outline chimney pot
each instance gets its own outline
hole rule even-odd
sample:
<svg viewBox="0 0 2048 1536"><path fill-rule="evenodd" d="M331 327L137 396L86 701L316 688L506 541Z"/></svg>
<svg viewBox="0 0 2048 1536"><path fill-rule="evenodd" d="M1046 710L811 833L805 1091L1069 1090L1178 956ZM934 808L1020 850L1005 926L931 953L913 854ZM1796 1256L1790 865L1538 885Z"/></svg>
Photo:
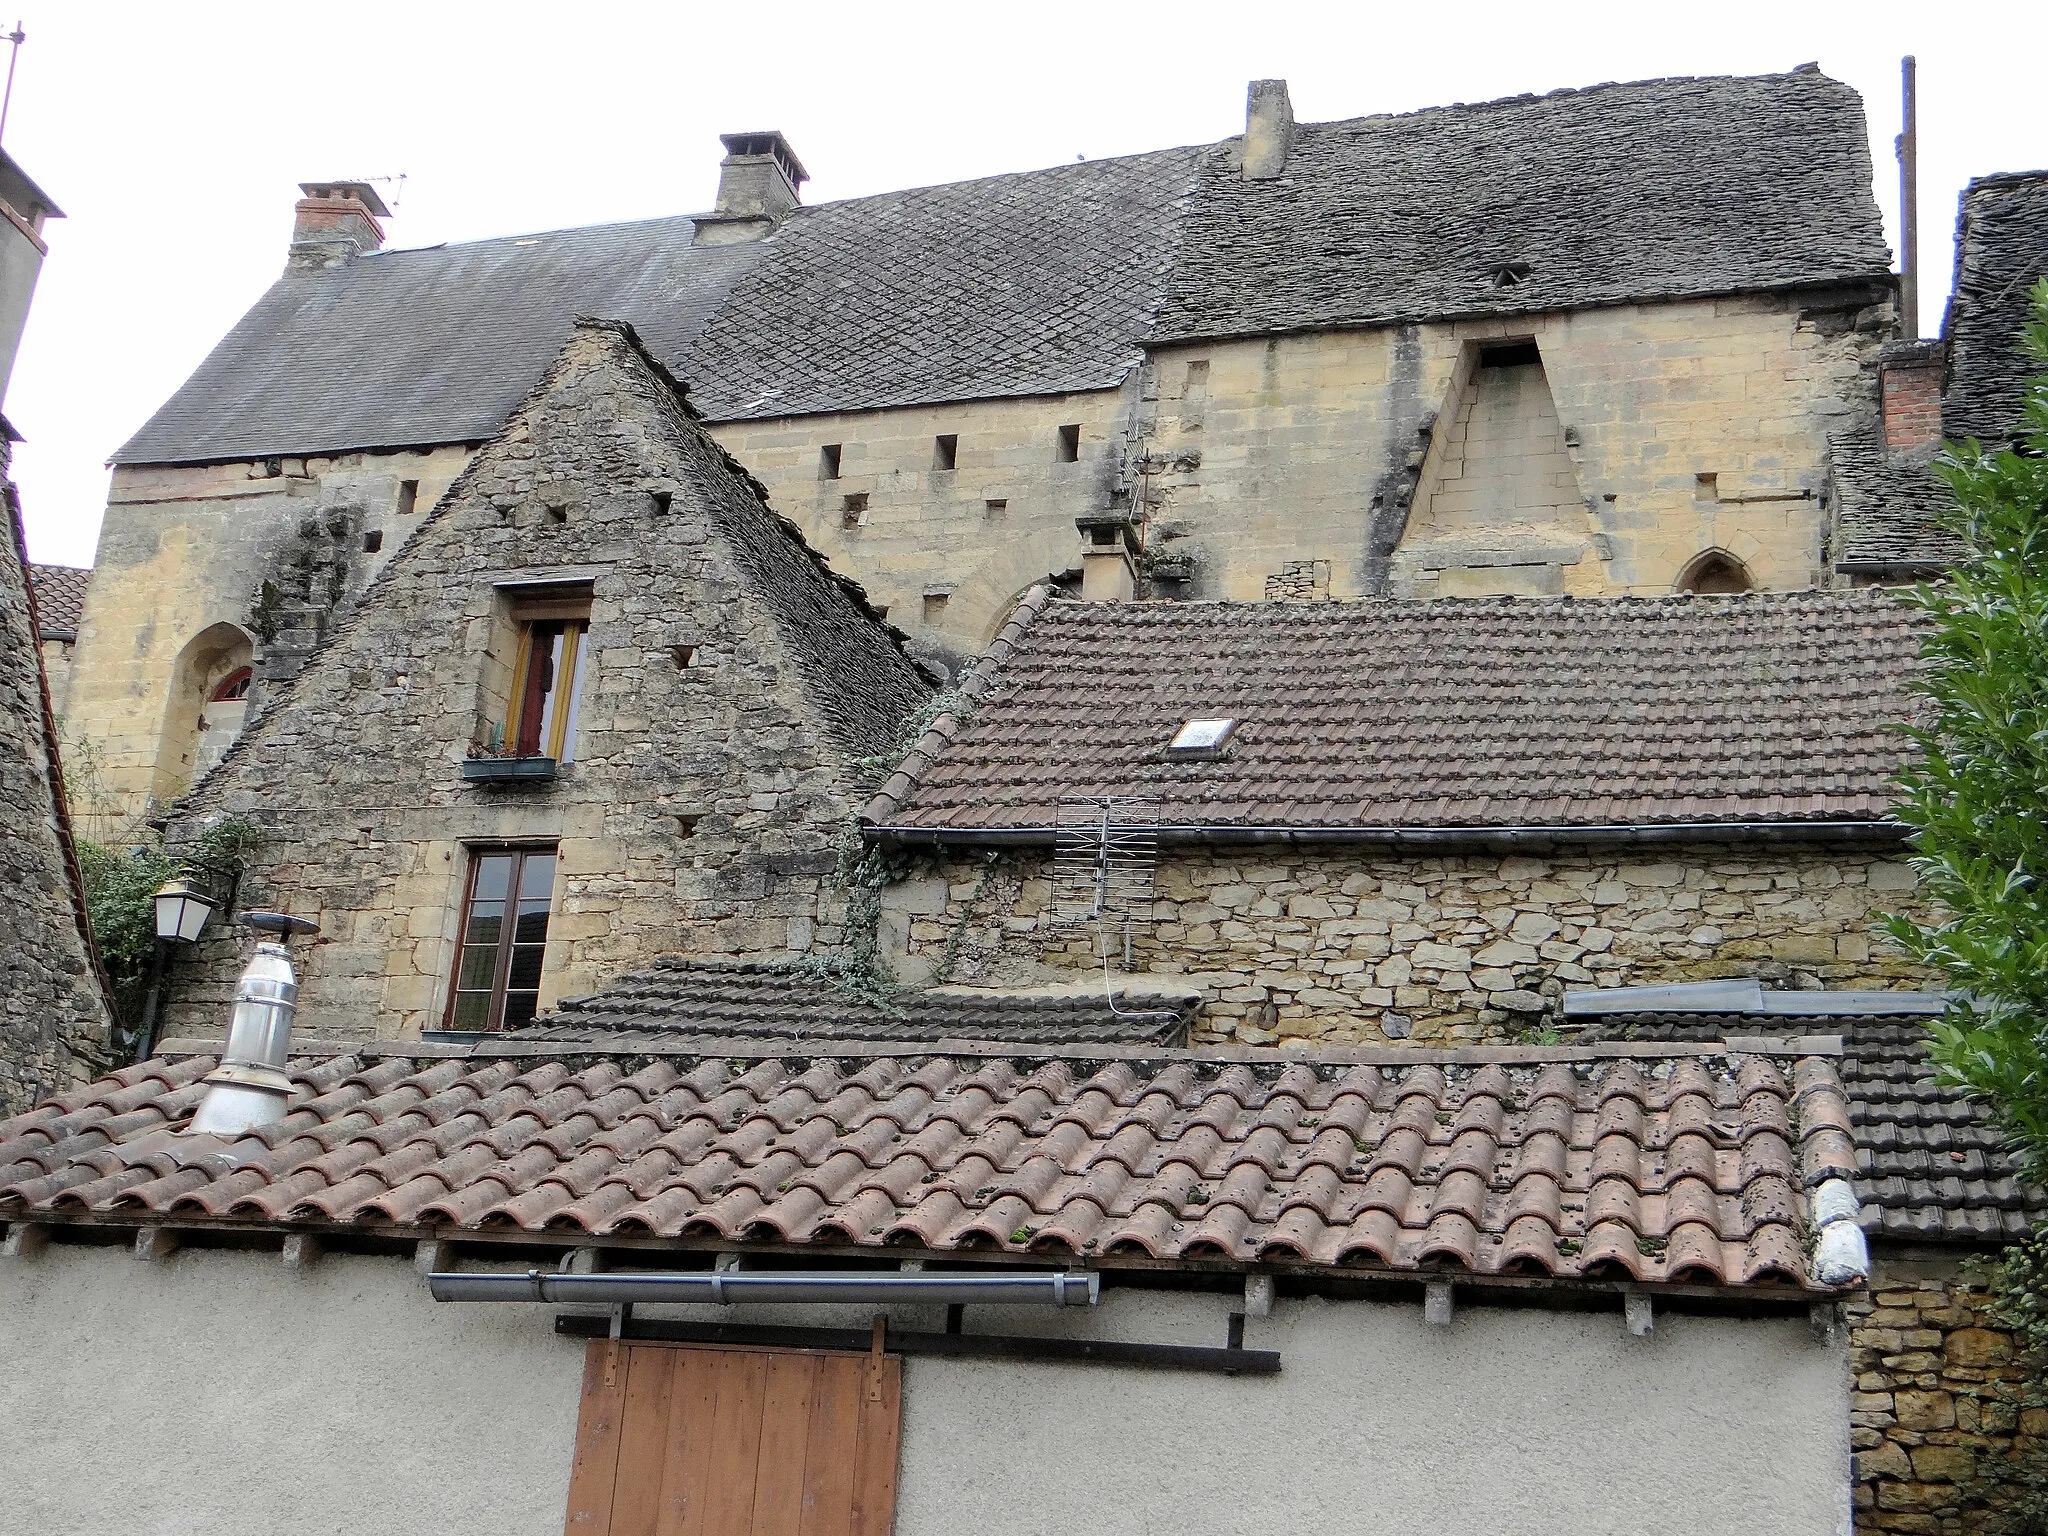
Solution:
<svg viewBox="0 0 2048 1536"><path fill-rule="evenodd" d="M321 270L348 266L360 255L381 248L385 236L379 220L391 214L371 184L355 181L329 181L301 184L302 199L295 205L295 222L287 269L294 271Z"/></svg>
<svg viewBox="0 0 2048 1536"><path fill-rule="evenodd" d="M1943 439L1942 392L1946 363L1946 346L1942 340L1895 342L1884 347L1878 356L1884 441L1887 449L1894 451L1922 450L1933 447Z"/></svg>
<svg viewBox="0 0 2048 1536"><path fill-rule="evenodd" d="M260 941L238 984L221 1065L205 1079L207 1091L187 1129L187 1133L237 1136L285 1117L292 1090L286 1069L298 987L286 943L293 934L317 933L317 924L280 914L253 912L243 914L242 923L277 936Z"/></svg>
<svg viewBox="0 0 2048 1536"><path fill-rule="evenodd" d="M1243 177L1248 180L1276 179L1282 174L1291 146L1295 124L1287 83L1283 78L1250 81L1247 99L1247 117L1243 157Z"/></svg>
<svg viewBox="0 0 2048 1536"><path fill-rule="evenodd" d="M722 164L715 211L697 219L696 244L731 244L763 239L800 203L800 188L808 176L784 135L777 130L721 134L727 152Z"/></svg>

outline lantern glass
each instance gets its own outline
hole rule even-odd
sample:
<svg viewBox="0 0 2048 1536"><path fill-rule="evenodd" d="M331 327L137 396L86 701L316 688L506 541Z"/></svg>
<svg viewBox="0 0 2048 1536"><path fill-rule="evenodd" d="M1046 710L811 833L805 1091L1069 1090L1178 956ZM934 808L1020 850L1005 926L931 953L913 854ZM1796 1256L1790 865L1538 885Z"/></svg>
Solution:
<svg viewBox="0 0 2048 1536"><path fill-rule="evenodd" d="M154 895L156 933L160 939L181 943L195 943L214 909L214 903L181 879L165 883Z"/></svg>

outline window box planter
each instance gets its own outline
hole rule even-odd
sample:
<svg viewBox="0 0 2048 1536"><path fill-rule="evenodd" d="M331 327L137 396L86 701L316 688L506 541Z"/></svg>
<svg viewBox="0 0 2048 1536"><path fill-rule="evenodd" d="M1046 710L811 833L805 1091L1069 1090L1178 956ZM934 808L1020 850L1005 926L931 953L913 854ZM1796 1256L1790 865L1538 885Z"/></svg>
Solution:
<svg viewBox="0 0 2048 1536"><path fill-rule="evenodd" d="M529 756L487 757L466 758L462 764L462 780L467 783L542 782L553 780L557 776L558 764L554 756Z"/></svg>

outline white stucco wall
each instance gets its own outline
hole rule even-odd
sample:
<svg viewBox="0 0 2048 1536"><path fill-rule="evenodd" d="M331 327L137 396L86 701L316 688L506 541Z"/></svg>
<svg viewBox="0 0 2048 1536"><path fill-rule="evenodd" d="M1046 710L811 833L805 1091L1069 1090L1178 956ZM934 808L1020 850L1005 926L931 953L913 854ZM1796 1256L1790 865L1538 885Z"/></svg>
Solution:
<svg viewBox="0 0 2048 1536"><path fill-rule="evenodd" d="M1847 1369L1842 1347L1815 1344L1805 1323L1664 1317L1653 1340L1629 1340L1618 1316L1465 1308L1447 1331L1424 1324L1419 1306L1282 1301L1272 1318L1252 1321L1247 1344L1283 1352L1278 1378L1237 1378L1107 1367L913 1359L907 1362L898 1536L1039 1536L1302 1532L1597 1536L1668 1529L1699 1535L1838 1536L1847 1530ZM296 1274L271 1254L186 1252L146 1265L118 1250L59 1247L0 1267L0 1524L45 1535L239 1536L431 1530L442 1536L555 1536L563 1517L584 1345L552 1335L549 1307L432 1304L405 1261L330 1256ZM1220 1345L1226 1298L1112 1291L1096 1313L969 1315L975 1331L1057 1332ZM797 1308L762 1309L752 1320L795 1321ZM900 1322L930 1328L936 1317L913 1308ZM852 1323L806 1311L802 1322Z"/></svg>

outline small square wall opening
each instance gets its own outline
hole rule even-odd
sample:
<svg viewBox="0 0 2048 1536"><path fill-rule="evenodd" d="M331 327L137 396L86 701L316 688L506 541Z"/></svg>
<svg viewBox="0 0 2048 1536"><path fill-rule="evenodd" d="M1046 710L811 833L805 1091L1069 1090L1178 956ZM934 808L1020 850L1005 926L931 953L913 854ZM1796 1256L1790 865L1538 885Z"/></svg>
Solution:
<svg viewBox="0 0 2048 1536"><path fill-rule="evenodd" d="M950 594L948 591L930 591L923 594L922 605L922 622L928 626L943 623Z"/></svg>
<svg viewBox="0 0 2048 1536"><path fill-rule="evenodd" d="M401 515L409 515L417 511L419 483L415 478L399 481L397 505L397 512Z"/></svg>
<svg viewBox="0 0 2048 1536"><path fill-rule="evenodd" d="M869 505L869 497L867 493L852 493L843 497L841 511L841 527L848 529L859 528L866 524Z"/></svg>
<svg viewBox="0 0 2048 1536"><path fill-rule="evenodd" d="M1709 503L1718 501L1718 473L1704 472L1695 475L1695 498L1697 502Z"/></svg>
<svg viewBox="0 0 2048 1536"><path fill-rule="evenodd" d="M842 445L835 443L822 446L820 450L819 471L819 478L825 480L839 479L841 474Z"/></svg>
<svg viewBox="0 0 2048 1536"><path fill-rule="evenodd" d="M673 493L666 490L651 492L651 497L654 513L659 516L666 515L671 511L673 500Z"/></svg>
<svg viewBox="0 0 2048 1536"><path fill-rule="evenodd" d="M695 645L685 644L674 644L669 647L669 653L678 670L689 669L697 664L698 649Z"/></svg>
<svg viewBox="0 0 2048 1536"><path fill-rule="evenodd" d="M995 518L1003 517L1007 514L1008 504L1007 499L990 499L985 501L985 513L988 517Z"/></svg>
<svg viewBox="0 0 2048 1536"><path fill-rule="evenodd" d="M1078 461L1081 429L1077 423L1057 427L1057 461L1069 463Z"/></svg>
<svg viewBox="0 0 2048 1536"><path fill-rule="evenodd" d="M935 437L933 468L937 471L953 471L957 466L958 434L942 434Z"/></svg>
<svg viewBox="0 0 2048 1536"><path fill-rule="evenodd" d="M365 553L376 553L381 551L383 539L383 534L381 530L366 531L362 536L362 546Z"/></svg>

